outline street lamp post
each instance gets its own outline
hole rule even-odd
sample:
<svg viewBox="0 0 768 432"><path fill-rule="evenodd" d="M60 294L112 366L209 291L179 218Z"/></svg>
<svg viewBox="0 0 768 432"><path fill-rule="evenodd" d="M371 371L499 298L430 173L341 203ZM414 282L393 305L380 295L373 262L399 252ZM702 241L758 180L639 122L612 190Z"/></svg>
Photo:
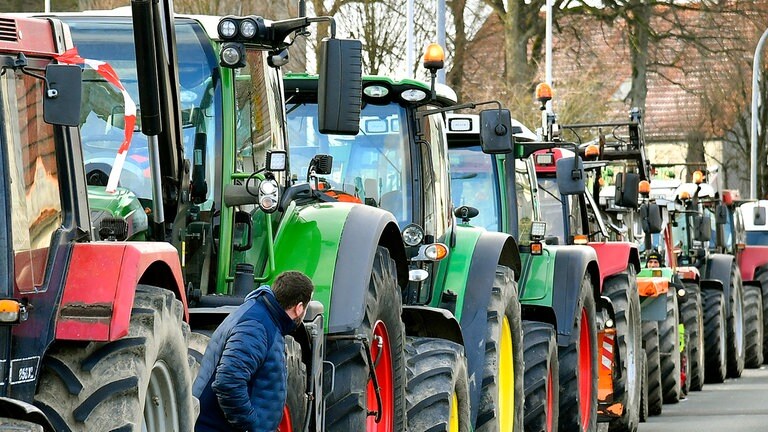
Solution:
<svg viewBox="0 0 768 432"><path fill-rule="evenodd" d="M751 137L751 154L750 167L751 171L750 182L750 199L757 199L757 161L758 153L757 149L758 143L758 119L759 97L760 68L762 61L762 48L768 38L768 29L765 30L759 41L756 48L753 64L752 89Z"/></svg>

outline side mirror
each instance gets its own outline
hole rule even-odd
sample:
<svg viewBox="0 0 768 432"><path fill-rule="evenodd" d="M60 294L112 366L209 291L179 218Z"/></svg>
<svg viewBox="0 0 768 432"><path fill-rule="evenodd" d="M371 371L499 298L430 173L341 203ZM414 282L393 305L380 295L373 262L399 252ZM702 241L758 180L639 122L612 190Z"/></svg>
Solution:
<svg viewBox="0 0 768 432"><path fill-rule="evenodd" d="M766 208L758 205L754 208L753 217L753 224L756 226L766 226Z"/></svg>
<svg viewBox="0 0 768 432"><path fill-rule="evenodd" d="M515 140L512 131L510 110L505 109L491 109L480 112L480 130L481 146L484 153L491 154L502 154L511 153L514 149Z"/></svg>
<svg viewBox="0 0 768 432"><path fill-rule="evenodd" d="M704 242L710 240L712 228L711 227L711 218L707 215L700 216L694 216L693 220L694 224L694 240Z"/></svg>
<svg viewBox="0 0 768 432"><path fill-rule="evenodd" d="M358 40L327 38L320 42L321 56L318 69L319 76L318 89L318 102L319 132L325 134L356 135L359 131L360 116L362 104L362 43Z"/></svg>
<svg viewBox="0 0 768 432"><path fill-rule="evenodd" d="M727 207L723 204L719 204L717 207L715 212L716 222L717 225L726 225L728 221L728 211Z"/></svg>
<svg viewBox="0 0 768 432"><path fill-rule="evenodd" d="M653 203L641 205L639 211L642 225L642 229L645 234L659 234L662 230L662 217L661 210L657 204Z"/></svg>
<svg viewBox="0 0 768 432"><path fill-rule="evenodd" d="M456 208L454 212L454 216L461 219L462 223L469 223L471 219L479 215L479 210L473 207L467 206L461 206Z"/></svg>
<svg viewBox="0 0 768 432"><path fill-rule="evenodd" d="M615 186L616 184L615 195L615 205L623 207L636 209L638 206L639 197L638 193L639 189L639 175L636 173L618 173L616 176Z"/></svg>
<svg viewBox="0 0 768 432"><path fill-rule="evenodd" d="M556 165L556 170L557 182L559 190L562 195L577 195L585 192L585 178L582 160L578 155L574 157L568 157L557 160Z"/></svg>
<svg viewBox="0 0 768 432"><path fill-rule="evenodd" d="M46 123L63 126L79 126L81 101L82 71L79 66L71 65L51 64L46 67L46 78L48 82L48 87L43 98L43 116Z"/></svg>
<svg viewBox="0 0 768 432"><path fill-rule="evenodd" d="M240 252L250 250L253 244L253 237L252 233L253 227L252 221L250 213L243 211L236 211L233 230L233 249Z"/></svg>

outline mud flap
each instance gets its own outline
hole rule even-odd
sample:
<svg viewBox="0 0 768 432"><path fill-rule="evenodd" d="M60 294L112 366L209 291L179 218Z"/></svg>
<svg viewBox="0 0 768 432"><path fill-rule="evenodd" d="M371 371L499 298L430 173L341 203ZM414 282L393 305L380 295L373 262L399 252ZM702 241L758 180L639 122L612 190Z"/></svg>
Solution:
<svg viewBox="0 0 768 432"><path fill-rule="evenodd" d="M617 341L615 328L606 328L598 333L598 345L600 353L600 357L598 367L598 422L608 422L615 418L619 418L623 414L624 408L623 403L615 401L614 394L614 381L618 376L620 362L617 355L618 353Z"/></svg>

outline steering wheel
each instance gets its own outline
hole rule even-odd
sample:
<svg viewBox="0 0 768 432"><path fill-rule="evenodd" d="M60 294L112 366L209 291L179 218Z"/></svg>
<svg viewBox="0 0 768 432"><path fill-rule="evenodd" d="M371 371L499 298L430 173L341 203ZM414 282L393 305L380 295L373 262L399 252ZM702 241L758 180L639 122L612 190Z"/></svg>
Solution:
<svg viewBox="0 0 768 432"><path fill-rule="evenodd" d="M109 178L108 174L100 169L94 169L87 173L86 184L93 186L99 186L106 187L108 183Z"/></svg>

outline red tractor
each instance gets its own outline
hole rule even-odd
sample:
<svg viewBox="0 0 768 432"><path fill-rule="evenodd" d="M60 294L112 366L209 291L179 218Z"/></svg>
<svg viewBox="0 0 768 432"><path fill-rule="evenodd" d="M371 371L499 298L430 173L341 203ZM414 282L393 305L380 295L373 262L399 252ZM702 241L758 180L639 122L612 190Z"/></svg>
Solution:
<svg viewBox="0 0 768 432"><path fill-rule="evenodd" d="M6 228L0 234L0 273L5 278L0 295L0 338L3 347L0 362L0 424L40 431L173 430L191 430L195 416L187 347L188 317L178 254L170 244L137 242L95 242L91 224L78 128L82 79L80 66L59 64L58 58L72 46L68 28L56 19L36 19L2 16L0 20L1 115L3 120L0 156L0 224Z"/></svg>

